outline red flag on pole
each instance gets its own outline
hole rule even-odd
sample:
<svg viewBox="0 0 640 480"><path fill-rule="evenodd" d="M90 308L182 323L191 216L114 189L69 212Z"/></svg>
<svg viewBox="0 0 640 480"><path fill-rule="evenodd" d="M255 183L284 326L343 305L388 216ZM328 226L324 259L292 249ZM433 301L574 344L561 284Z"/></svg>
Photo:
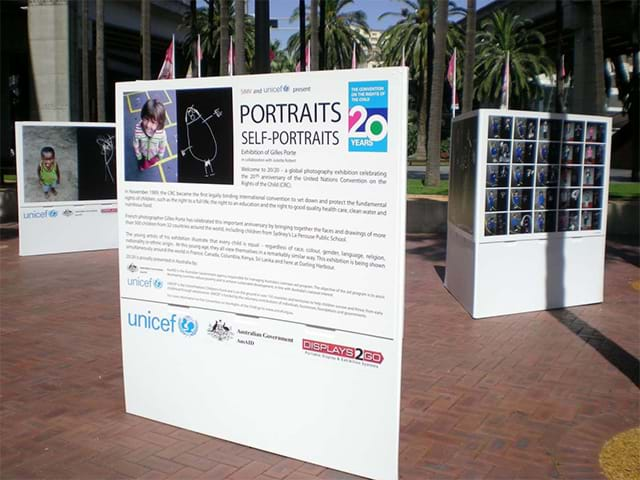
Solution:
<svg viewBox="0 0 640 480"><path fill-rule="evenodd" d="M233 76L234 61L234 55L233 36L230 36L230 40L228 54L228 74L229 76Z"/></svg>
<svg viewBox="0 0 640 480"><path fill-rule="evenodd" d="M171 79L175 78L174 71L174 40L173 37L169 46L166 51L164 61L159 74L158 79Z"/></svg>
<svg viewBox="0 0 640 480"><path fill-rule="evenodd" d="M457 100L456 81L456 67L457 69L456 61L456 55L457 49L454 48L454 51L450 59L447 74L447 78L452 90L452 99L451 108L452 114L455 118L455 112L458 106Z"/></svg>
<svg viewBox="0 0 640 480"><path fill-rule="evenodd" d="M355 42L353 42L352 55L351 69L356 69L357 67L356 50L356 46Z"/></svg>
<svg viewBox="0 0 640 480"><path fill-rule="evenodd" d="M509 97L510 75L510 66L509 53L507 50L507 53L505 65L503 83L502 90L501 109L509 109Z"/></svg>

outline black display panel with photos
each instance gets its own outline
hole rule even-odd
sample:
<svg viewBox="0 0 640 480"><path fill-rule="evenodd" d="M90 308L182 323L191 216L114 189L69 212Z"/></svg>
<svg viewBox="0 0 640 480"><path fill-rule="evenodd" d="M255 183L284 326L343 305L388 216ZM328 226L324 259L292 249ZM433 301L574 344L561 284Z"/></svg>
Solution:
<svg viewBox="0 0 640 480"><path fill-rule="evenodd" d="M607 130L607 123L589 120L531 117L505 112L505 114L489 114L487 128L480 136L486 135L486 149L480 151L481 156L486 150L486 171L481 174L485 177L484 237L518 235L558 232L593 231L602 229L602 209L606 207L605 190L605 165Z"/></svg>

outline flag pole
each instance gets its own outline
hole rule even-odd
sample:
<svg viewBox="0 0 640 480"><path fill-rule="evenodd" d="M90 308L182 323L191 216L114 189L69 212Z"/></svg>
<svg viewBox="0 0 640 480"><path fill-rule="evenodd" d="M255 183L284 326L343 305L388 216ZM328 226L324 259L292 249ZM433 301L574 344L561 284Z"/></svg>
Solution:
<svg viewBox="0 0 640 480"><path fill-rule="evenodd" d="M230 35L230 40L228 56L228 72L229 76L233 76L234 63L234 59L235 55L233 44L233 37L234 36Z"/></svg>
<svg viewBox="0 0 640 480"><path fill-rule="evenodd" d="M201 75L201 51L200 34L198 34L197 52L198 64L198 76L200 79Z"/></svg>
<svg viewBox="0 0 640 480"><path fill-rule="evenodd" d="M456 54L458 49L454 48L453 59L453 66L452 97L452 102L451 106L452 114L452 121L456 114L456 84L457 62L457 58Z"/></svg>
<svg viewBox="0 0 640 480"><path fill-rule="evenodd" d="M172 57L171 74L170 78L174 79L176 78L175 71L176 73L175 62L175 34L172 34L172 51L171 53Z"/></svg>
<svg viewBox="0 0 640 480"><path fill-rule="evenodd" d="M352 69L356 69L357 68L356 51L356 44L354 40L352 48L352 63L351 67Z"/></svg>

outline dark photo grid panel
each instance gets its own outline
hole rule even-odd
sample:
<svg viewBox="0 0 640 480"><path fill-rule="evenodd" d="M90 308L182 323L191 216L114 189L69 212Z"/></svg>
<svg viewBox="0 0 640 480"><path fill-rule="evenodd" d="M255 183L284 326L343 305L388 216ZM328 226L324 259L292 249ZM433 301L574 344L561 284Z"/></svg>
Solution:
<svg viewBox="0 0 640 480"><path fill-rule="evenodd" d="M488 121L485 196L485 236L588 230L597 230L601 228L604 187L606 124L582 120L544 119L499 115L490 115Z"/></svg>
<svg viewBox="0 0 640 480"><path fill-rule="evenodd" d="M183 183L233 184L234 163L233 154L233 125L232 88L213 88L176 91L178 135L178 182Z"/></svg>

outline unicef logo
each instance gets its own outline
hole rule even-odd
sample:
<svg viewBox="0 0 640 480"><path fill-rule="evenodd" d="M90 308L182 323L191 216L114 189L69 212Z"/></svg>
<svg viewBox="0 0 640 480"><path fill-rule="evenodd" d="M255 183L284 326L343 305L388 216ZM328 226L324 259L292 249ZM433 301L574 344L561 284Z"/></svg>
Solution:
<svg viewBox="0 0 640 480"><path fill-rule="evenodd" d="M48 216L51 218L54 218L58 216L58 212L56 210L52 210L48 212Z"/></svg>
<svg viewBox="0 0 640 480"><path fill-rule="evenodd" d="M189 337L193 336L197 333L198 329L198 324L196 320L189 316L184 316L179 322L179 329L182 334Z"/></svg>
<svg viewBox="0 0 640 480"><path fill-rule="evenodd" d="M163 281L160 279L155 279L153 282L153 286L157 289L161 289L163 286Z"/></svg>

